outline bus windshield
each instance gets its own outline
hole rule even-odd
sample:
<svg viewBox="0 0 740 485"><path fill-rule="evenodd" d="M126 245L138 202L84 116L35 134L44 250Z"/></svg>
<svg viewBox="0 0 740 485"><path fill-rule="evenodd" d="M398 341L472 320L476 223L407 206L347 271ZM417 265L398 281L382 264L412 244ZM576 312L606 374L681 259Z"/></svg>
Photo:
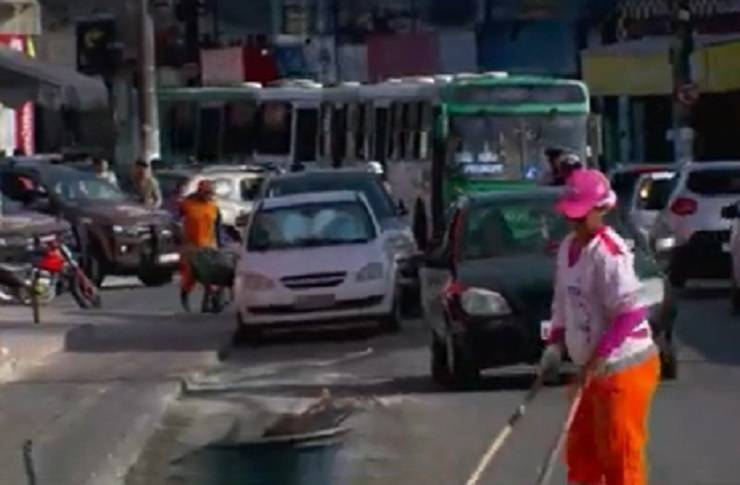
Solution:
<svg viewBox="0 0 740 485"><path fill-rule="evenodd" d="M563 147L585 158L587 139L587 115L547 115L507 116L483 114L474 115L457 115L450 118L447 156L448 164L462 174L468 176L482 176L505 180L516 180L535 178L543 165L543 152L549 147Z"/></svg>

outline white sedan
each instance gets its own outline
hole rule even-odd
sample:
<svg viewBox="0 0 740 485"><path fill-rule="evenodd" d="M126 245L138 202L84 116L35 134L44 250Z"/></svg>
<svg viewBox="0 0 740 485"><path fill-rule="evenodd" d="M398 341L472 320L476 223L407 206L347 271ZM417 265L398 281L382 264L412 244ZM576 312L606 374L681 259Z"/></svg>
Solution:
<svg viewBox="0 0 740 485"><path fill-rule="evenodd" d="M335 192L310 193L265 199L258 203L247 230L246 249L237 268L234 289L240 340L254 340L265 327L306 327L319 325L374 321L380 321L386 329L394 331L400 328L400 307L396 265L392 242L383 233L364 196L356 192Z"/></svg>

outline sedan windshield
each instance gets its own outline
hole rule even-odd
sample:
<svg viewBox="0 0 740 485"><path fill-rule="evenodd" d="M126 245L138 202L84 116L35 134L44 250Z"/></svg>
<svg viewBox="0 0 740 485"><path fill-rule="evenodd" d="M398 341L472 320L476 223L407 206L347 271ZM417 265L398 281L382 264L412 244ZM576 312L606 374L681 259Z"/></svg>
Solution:
<svg viewBox="0 0 740 485"><path fill-rule="evenodd" d="M333 203L313 203L273 209L263 210L257 213L249 235L248 250L260 251L366 243L376 237L376 232L371 218L364 205L357 202L335 202Z"/></svg>
<svg viewBox="0 0 740 485"><path fill-rule="evenodd" d="M123 202L127 200L125 193L108 182L93 175L83 172L72 171L56 174L49 178L49 189L63 200L68 202L87 201L98 201Z"/></svg>
<svg viewBox="0 0 740 485"><path fill-rule="evenodd" d="M562 239L569 231L568 225L562 217L555 213L553 206L554 199L545 198L537 200L512 200L486 204L472 208L466 219L461 255L463 260L485 259L546 251Z"/></svg>
<svg viewBox="0 0 740 485"><path fill-rule="evenodd" d="M472 207L466 217L465 229L462 242L461 253L462 260L473 260L506 257L517 255L554 253L560 243L570 231L569 225L563 216L557 213L554 208L556 198L542 197L541 198L498 200ZM636 241L633 229L623 223L615 210L607 214L605 222L628 240Z"/></svg>

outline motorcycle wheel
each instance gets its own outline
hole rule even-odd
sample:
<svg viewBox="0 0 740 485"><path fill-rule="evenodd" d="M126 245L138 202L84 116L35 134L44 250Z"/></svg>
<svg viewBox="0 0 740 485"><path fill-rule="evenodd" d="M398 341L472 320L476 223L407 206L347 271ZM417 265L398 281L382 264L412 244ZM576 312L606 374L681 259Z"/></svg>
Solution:
<svg viewBox="0 0 740 485"><path fill-rule="evenodd" d="M88 280L86 276L79 274L71 276L71 280L70 291L74 299L80 308L83 309L100 308L102 305L102 300L96 288L92 282Z"/></svg>

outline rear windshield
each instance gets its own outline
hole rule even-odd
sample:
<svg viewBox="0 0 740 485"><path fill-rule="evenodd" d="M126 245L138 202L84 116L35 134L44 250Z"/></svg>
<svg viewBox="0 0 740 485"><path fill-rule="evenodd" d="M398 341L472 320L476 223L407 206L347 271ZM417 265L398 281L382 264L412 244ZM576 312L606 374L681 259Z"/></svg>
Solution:
<svg viewBox="0 0 740 485"><path fill-rule="evenodd" d="M341 191L350 191L363 193L377 218L382 220L395 216L395 207L390 196L385 190L380 180L373 176L361 177L344 177L339 176L331 178L325 177L300 177L271 180L267 192L267 197L274 197L314 192Z"/></svg>
<svg viewBox="0 0 740 485"><path fill-rule="evenodd" d="M692 172L688 177L687 186L689 190L697 194L706 195L740 194L740 169L717 169L713 170L704 170Z"/></svg>
<svg viewBox="0 0 740 485"><path fill-rule="evenodd" d="M615 174L612 178L612 187L620 200L630 200L636 187L637 181L642 174L639 172L626 172L624 173Z"/></svg>

